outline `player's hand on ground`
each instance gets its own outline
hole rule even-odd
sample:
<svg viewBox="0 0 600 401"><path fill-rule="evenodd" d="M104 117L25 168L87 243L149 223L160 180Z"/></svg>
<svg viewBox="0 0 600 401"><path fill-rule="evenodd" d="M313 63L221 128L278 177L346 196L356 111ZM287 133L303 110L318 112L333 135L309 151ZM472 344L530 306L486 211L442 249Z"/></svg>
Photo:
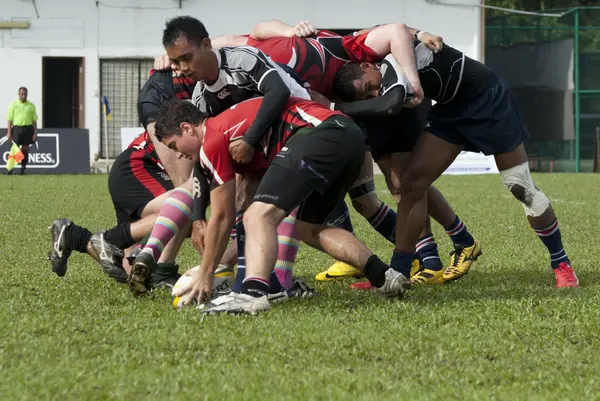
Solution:
<svg viewBox="0 0 600 401"><path fill-rule="evenodd" d="M324 106L330 108L332 102L323 95L310 89L308 89L309 95L310 95L312 100L323 105Z"/></svg>
<svg viewBox="0 0 600 401"><path fill-rule="evenodd" d="M314 35L318 33L318 30L314 28L314 26L308 21L302 21L292 28L289 35L290 37L295 36L302 38L307 37Z"/></svg>
<svg viewBox="0 0 600 401"><path fill-rule="evenodd" d="M230 143L229 147L229 151L232 158L236 163L244 164L249 163L252 159L254 152L254 148L241 139L239 139Z"/></svg>
<svg viewBox="0 0 600 401"><path fill-rule="evenodd" d="M192 227L192 234L191 238L194 248L202 255L204 254L205 244L205 240L207 224L207 220L198 220L193 222Z"/></svg>
<svg viewBox="0 0 600 401"><path fill-rule="evenodd" d="M211 298L213 275L215 274L211 271L205 271L202 267L197 271L196 271L192 280L191 283L174 294L176 296L187 300L196 299L199 305L212 299Z"/></svg>
<svg viewBox="0 0 600 401"><path fill-rule="evenodd" d="M168 56L167 54L155 58L154 63L154 69L159 71L162 70L175 69L175 68L174 64L172 64Z"/></svg>
<svg viewBox="0 0 600 401"><path fill-rule="evenodd" d="M426 32L420 32L418 35L419 40L429 49L435 53L437 53L442 50L444 44L443 42L443 38Z"/></svg>

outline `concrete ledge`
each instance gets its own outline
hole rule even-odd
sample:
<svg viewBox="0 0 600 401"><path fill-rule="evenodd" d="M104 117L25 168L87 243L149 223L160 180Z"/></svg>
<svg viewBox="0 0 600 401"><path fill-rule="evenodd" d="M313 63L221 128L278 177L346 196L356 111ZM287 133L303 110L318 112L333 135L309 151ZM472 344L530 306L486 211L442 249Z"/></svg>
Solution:
<svg viewBox="0 0 600 401"><path fill-rule="evenodd" d="M91 173L96 174L108 174L108 173L112 167L112 166L115 161L115 159L100 159L92 163L91 168Z"/></svg>

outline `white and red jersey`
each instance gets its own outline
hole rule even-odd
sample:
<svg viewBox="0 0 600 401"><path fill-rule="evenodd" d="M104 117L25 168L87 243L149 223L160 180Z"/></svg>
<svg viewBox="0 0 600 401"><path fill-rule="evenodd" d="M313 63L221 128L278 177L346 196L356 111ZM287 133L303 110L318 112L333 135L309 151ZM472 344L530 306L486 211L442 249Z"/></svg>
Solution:
<svg viewBox="0 0 600 401"><path fill-rule="evenodd" d="M289 138L302 128L309 127L315 127L332 116L344 114L337 111L333 111L317 103L294 97L290 97L287 106L270 130L260 141L260 149L257 149L251 162L247 164L239 164L233 161L229 152L229 146L231 142L242 137L255 119L263 99L260 97L247 100L231 107L217 116L207 119L205 125L203 143L200 152L200 162L213 188L223 184L235 178L235 174L246 175L263 175L275 156L283 147Z"/></svg>
<svg viewBox="0 0 600 401"><path fill-rule="evenodd" d="M277 37L259 41L248 37L248 45L257 48L262 51L277 63L286 65L293 69L301 80L309 84L311 89L320 93L330 98L332 94L332 87L339 68L349 62L375 62L383 59L375 51L365 45L366 34L354 36L341 36L329 31L322 30L314 37L307 38L291 37Z"/></svg>

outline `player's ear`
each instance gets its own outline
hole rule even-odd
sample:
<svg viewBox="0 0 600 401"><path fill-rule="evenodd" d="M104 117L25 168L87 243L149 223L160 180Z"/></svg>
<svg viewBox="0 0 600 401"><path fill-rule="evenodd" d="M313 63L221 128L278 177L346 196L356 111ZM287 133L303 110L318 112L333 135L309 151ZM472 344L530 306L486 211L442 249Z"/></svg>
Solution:
<svg viewBox="0 0 600 401"><path fill-rule="evenodd" d="M181 122L179 127L180 129L180 133L182 136L186 135L191 135L193 132L192 126L190 123L186 122Z"/></svg>
<svg viewBox="0 0 600 401"><path fill-rule="evenodd" d="M366 62L361 62L360 65L361 70L364 72L369 71L367 70L372 69L373 65L372 63Z"/></svg>
<svg viewBox="0 0 600 401"><path fill-rule="evenodd" d="M209 50L213 47L212 46L210 38L206 38L202 39L200 46L203 50Z"/></svg>

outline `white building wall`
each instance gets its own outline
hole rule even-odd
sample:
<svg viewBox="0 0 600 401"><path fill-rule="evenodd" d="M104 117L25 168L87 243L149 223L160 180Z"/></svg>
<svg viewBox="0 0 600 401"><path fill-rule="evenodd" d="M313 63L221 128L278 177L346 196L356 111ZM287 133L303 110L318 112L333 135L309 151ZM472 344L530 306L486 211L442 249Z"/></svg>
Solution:
<svg viewBox="0 0 600 401"><path fill-rule="evenodd" d="M181 0L182 8L176 0L36 0L39 19L31 2L27 0L0 0L0 21L29 19L32 28L25 30L0 30L0 113L5 113L10 102L16 98L18 86L28 86L30 100L35 103L40 115L42 107L42 56L85 57L85 125L90 131L90 158L99 151L100 136L99 59L113 57L154 57L162 53L161 34L166 19L179 15L192 15L204 22L211 36L236 33L247 33L256 22L272 19L279 19L291 24L309 19L315 26L325 28L361 28L383 23L401 21L410 26L439 34L451 45L464 51L471 57L480 59L480 17L479 0L460 0L461 5L433 5L424 0L380 0L374 3L363 0L259 0L253 4L243 0ZM6 122L2 117L0 126L5 128ZM459 3L449 0L444 3Z"/></svg>

